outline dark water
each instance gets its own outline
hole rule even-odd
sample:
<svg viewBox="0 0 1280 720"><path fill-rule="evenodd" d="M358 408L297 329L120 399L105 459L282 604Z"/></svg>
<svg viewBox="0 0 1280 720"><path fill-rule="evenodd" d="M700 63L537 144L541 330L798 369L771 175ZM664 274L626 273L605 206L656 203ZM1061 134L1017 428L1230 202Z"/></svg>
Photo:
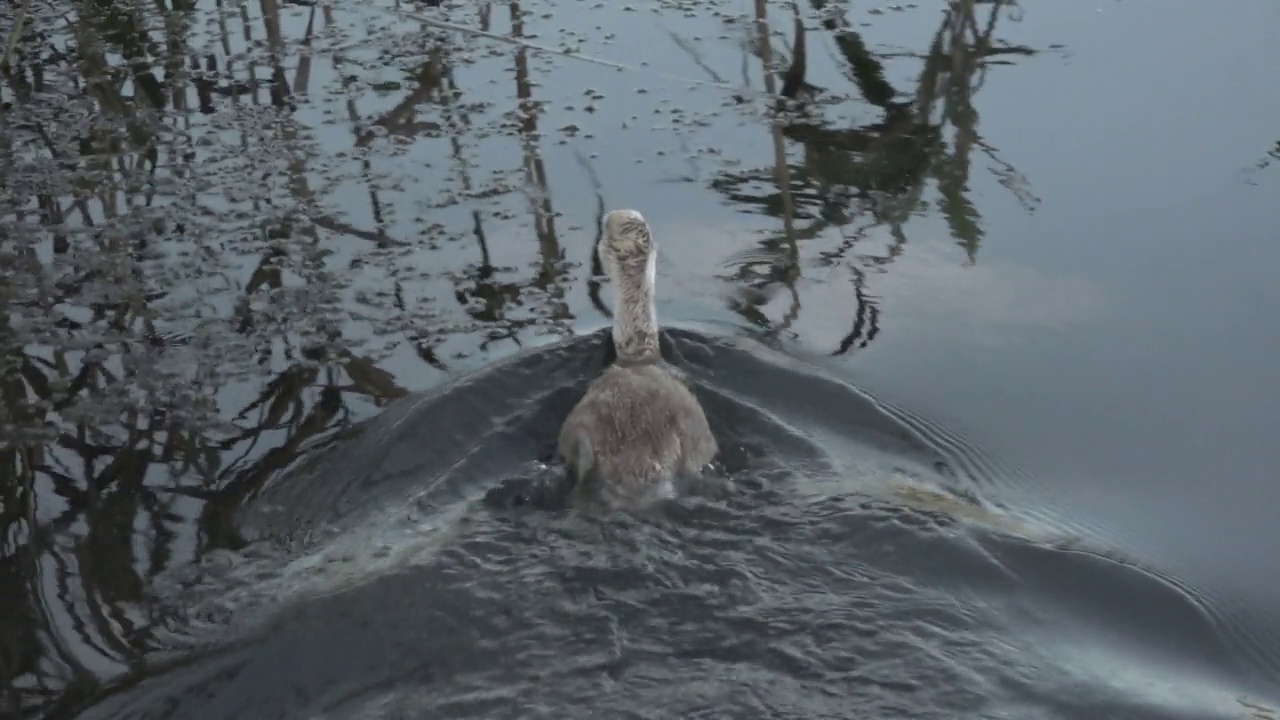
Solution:
<svg viewBox="0 0 1280 720"><path fill-rule="evenodd" d="M791 5L760 2L546 2L307 5L263 2L63 3L0 8L6 65L1 93L0 293L5 301L0 508L0 709L19 718L710 717L1272 718L1280 715L1279 332L1280 45L1280 6L1265 0L1231 2L800 4L805 51L798 52ZM676 324L666 349L693 377L724 449L725 476L650 512L593 518L557 508L558 469L547 465L558 423L603 359L609 288L592 274L591 249L601 208L626 206L646 212L660 243L660 316ZM778 114L774 94L799 95L800 105Z"/></svg>

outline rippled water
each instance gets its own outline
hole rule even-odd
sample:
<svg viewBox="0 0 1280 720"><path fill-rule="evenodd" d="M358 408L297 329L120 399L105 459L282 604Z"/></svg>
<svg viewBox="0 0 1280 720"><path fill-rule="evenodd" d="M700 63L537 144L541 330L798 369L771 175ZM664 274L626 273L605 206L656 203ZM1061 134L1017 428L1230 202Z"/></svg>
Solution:
<svg viewBox="0 0 1280 720"><path fill-rule="evenodd" d="M69 2L0 9L0 28L17 27L1 93L0 294L5 300L0 508L0 708L25 718L706 717L1272 718L1280 714L1280 567L1275 559L1280 365L1276 189L1280 10L1265 0L1220 5L1173 2L887 4L730 2L161 3L144 6ZM599 212L627 205L647 213L659 241L660 316L673 323L665 351L693 376L723 449L724 473L647 512L594 517L564 509L562 470L549 462L559 421L604 361L609 289L591 263ZM780 114L776 93L802 101Z"/></svg>
<svg viewBox="0 0 1280 720"><path fill-rule="evenodd" d="M646 512L595 517L528 501L531 490L560 476L528 462L550 443L573 395L545 388L573 388L603 358L601 334L543 349L389 411L317 471L270 486L245 521L275 526L294 539L288 552L213 559L191 576L159 579L157 606L176 610L168 624L185 640L218 650L107 702L87 717L453 717L728 716L845 717L853 708L876 717L1237 717L1256 682L1278 667L1257 639L1233 635L1242 619L1220 614L1206 598L1111 548L977 501L975 492L996 497L1006 479L954 471L967 460L942 450L950 438L914 430L895 411L836 381L754 345L680 331L670 350L693 375L723 447L727 478L686 489L684 497ZM508 387L501 402L458 403L497 386ZM422 456L424 434L449 450Z"/></svg>

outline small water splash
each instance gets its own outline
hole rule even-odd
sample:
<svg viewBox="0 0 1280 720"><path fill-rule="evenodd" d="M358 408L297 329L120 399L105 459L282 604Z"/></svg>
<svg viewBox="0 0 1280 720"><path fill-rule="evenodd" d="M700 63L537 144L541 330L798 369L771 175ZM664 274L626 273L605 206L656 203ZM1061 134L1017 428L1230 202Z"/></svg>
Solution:
<svg viewBox="0 0 1280 720"><path fill-rule="evenodd" d="M238 551L218 550L197 563L156 579L150 602L163 630L156 637L168 651L228 642L260 626L287 607L350 590L384 575L430 561L440 549L464 529L464 519L476 501L457 501L448 506L425 511L419 506L423 498L412 498L405 504L371 516L373 522L314 545L301 555L294 555L286 546L270 540L257 541Z"/></svg>

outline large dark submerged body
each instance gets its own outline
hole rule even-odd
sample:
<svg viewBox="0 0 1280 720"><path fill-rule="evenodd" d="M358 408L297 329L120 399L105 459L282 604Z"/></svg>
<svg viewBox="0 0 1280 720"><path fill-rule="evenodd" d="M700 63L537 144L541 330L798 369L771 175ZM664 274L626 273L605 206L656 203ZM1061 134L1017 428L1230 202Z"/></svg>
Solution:
<svg viewBox="0 0 1280 720"><path fill-rule="evenodd" d="M560 423L609 354L606 331L534 350L394 406L339 445L265 489L243 512L248 548L157 584L156 605L171 612L172 649L156 657L168 670L109 696L83 718L297 718L502 717L1235 718L1274 698L1278 672L1274 628L1252 628L1177 581L1061 529L1018 522L975 499L997 496L1005 479L953 437L763 348L677 329L664 337L664 354L689 375L720 443L725 476L685 488L680 498L637 513L580 514L565 509L564 473L538 462L551 459Z"/></svg>

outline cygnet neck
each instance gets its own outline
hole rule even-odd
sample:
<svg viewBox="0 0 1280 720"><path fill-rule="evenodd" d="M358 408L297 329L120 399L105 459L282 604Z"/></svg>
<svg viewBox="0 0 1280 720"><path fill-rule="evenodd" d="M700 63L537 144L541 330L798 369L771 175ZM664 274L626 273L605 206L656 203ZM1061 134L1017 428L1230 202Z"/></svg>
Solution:
<svg viewBox="0 0 1280 720"><path fill-rule="evenodd" d="M614 287L614 320L612 334L618 361L622 363L636 363L657 362L660 357L655 301L656 255L652 251L642 263L629 263L616 267L611 280Z"/></svg>

